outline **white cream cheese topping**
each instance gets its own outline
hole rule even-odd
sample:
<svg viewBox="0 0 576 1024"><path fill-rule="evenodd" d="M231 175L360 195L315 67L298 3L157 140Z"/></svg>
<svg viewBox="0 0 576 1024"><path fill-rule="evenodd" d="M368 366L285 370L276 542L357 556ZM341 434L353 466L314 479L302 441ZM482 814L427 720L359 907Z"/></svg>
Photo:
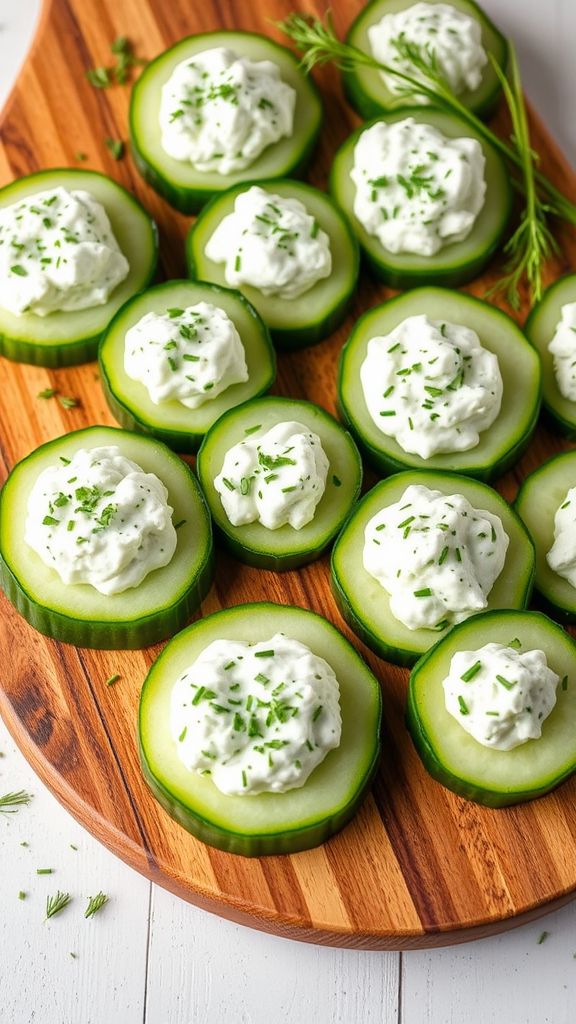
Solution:
<svg viewBox="0 0 576 1024"><path fill-rule="evenodd" d="M287 524L298 530L313 519L316 508L324 493L329 465L320 437L299 422L287 421L279 423L264 433L255 433L232 447L226 453L221 471L214 481L215 490L219 493L225 512L233 527L258 522L272 531Z"/></svg>
<svg viewBox="0 0 576 1024"><path fill-rule="evenodd" d="M576 301L562 306L561 311L561 318L556 327L554 337L547 347L553 356L554 373L560 393L568 400L576 402Z"/></svg>
<svg viewBox="0 0 576 1024"><path fill-rule="evenodd" d="M234 212L224 217L205 246L205 254L212 262L225 264L225 280L231 287L252 286L265 295L288 299L295 298L310 290L319 280L329 276L332 266L332 260L329 237L320 227L316 219L298 199L273 194L258 186L253 186L236 196Z"/></svg>
<svg viewBox="0 0 576 1024"><path fill-rule="evenodd" d="M296 98L296 91L282 80L279 67L273 62L267 60L254 62L226 48L219 47L203 51L177 65L162 90L160 113L161 143L164 150L176 160L189 162L199 171L228 175L248 168L266 148L281 139L292 136Z"/></svg>
<svg viewBox="0 0 576 1024"><path fill-rule="evenodd" d="M64 584L89 584L104 595L114 595L139 585L150 572L169 563L176 549L177 535L171 518L173 510L167 503L168 491L158 478L123 456L117 445L76 451L71 461L61 456L59 463L48 467L40 473L30 493L25 528L25 541L40 557L45 564L56 571Z"/></svg>
<svg viewBox="0 0 576 1024"><path fill-rule="evenodd" d="M209 303L201 302L183 309L171 308L162 313L149 312L127 331L125 339L124 366L127 376L145 385L152 401L157 404L169 401L177 401L187 408L194 409L211 400L234 384L248 380L244 347L234 324L225 311Z"/></svg>
<svg viewBox="0 0 576 1024"><path fill-rule="evenodd" d="M554 542L552 547L546 555L547 562L551 569L569 582L571 586L576 587L576 486L568 490L563 501L555 513L554 522Z"/></svg>
<svg viewBox="0 0 576 1024"><path fill-rule="evenodd" d="M438 453L468 450L478 445L480 433L490 427L500 412L503 387L497 356L483 347L475 331L463 325L430 319L424 314L408 317L388 334L370 339L360 373L365 401L372 420L382 433L395 439L403 450L427 459Z"/></svg>
<svg viewBox="0 0 576 1024"><path fill-rule="evenodd" d="M461 621L487 606L488 596L504 565L509 539L499 518L486 510L476 509L460 494L445 495L421 485L410 485L397 502L380 510L366 525L363 554L364 567L390 596L390 612L409 629L438 628Z"/></svg>
<svg viewBox="0 0 576 1024"><path fill-rule="evenodd" d="M430 257L447 245L464 239L469 235L484 204L486 192L485 159L480 142L471 138L449 138L431 125L417 122L411 117L392 123L378 122L362 132L354 148L354 165L350 175L355 186L354 211L356 217L368 234L377 238L384 249L393 254L406 252Z"/></svg>
<svg viewBox="0 0 576 1024"><path fill-rule="evenodd" d="M171 731L180 758L188 770L209 776L218 789L227 794L250 795L265 792L279 793L302 786L331 749L340 745L341 723L338 681L331 666L302 643L280 633L256 644L220 639L209 644L173 685L171 709Z"/></svg>
<svg viewBox="0 0 576 1024"><path fill-rule="evenodd" d="M476 741L486 747L503 751L508 751L532 739L538 739L541 735L543 723L555 706L557 688L560 678L548 665L545 653L540 650L520 651L517 640L510 646L492 642L475 651L459 651L452 657L449 675L443 682L446 709Z"/></svg>
<svg viewBox="0 0 576 1024"><path fill-rule="evenodd" d="M129 274L129 265L115 238L105 208L87 191L57 188L33 194L15 203L0 209L0 307L17 316L28 313L44 316L57 311L70 312L105 304L116 287Z"/></svg>

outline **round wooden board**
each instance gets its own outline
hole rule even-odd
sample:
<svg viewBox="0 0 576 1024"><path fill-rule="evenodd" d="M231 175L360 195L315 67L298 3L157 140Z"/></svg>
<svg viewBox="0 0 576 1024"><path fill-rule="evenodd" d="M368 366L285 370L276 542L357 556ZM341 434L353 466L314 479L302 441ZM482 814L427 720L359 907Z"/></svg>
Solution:
<svg viewBox="0 0 576 1024"><path fill-rule="evenodd" d="M136 711L141 682L157 651L96 652L54 643L31 630L2 597L0 709L14 737L39 775L68 809L100 840L141 873L197 905L250 926L307 941L369 949L401 949L459 942L507 928L569 899L576 888L576 779L546 798L521 807L495 811L461 800L431 780L417 758L402 721L407 673L378 660L355 641L382 682L384 700L383 758L376 781L354 823L321 848L296 855L249 860L202 846L169 818L149 794L139 770L136 740ZM129 156L115 163L104 145L105 137L126 138L129 87L94 90L85 79L86 68L110 62L109 44L117 35L128 34L140 56L152 57L183 35L222 27L252 29L281 38L270 22L298 6L289 0L190 4L187 0L55 0L46 3L35 44L6 107L0 127L0 178L2 183L46 166L78 166L74 153L87 153L86 167L102 169L138 194L160 225L162 270L167 277L184 275L183 238L188 223L142 183ZM4 471L42 442L91 423L111 423L93 365L53 372L0 360L0 444ZM327 558L301 571L280 575L248 569L219 552L216 582L204 606L205 613L248 600L271 599L316 609L349 635L330 596ZM333 411L337 354L357 314L390 294L363 274L352 316L337 334L316 348L279 358L278 393L308 398ZM321 145L310 178L324 187L332 153L357 121L343 100L336 71L326 68L317 75L326 106ZM533 141L552 180L576 198L576 178L535 118ZM519 479L565 443L540 429L525 459L499 486L504 495L513 498ZM563 256L550 269L550 278L576 266L576 240L562 235ZM65 411L56 400L37 400L37 393L48 386L80 399L79 407ZM342 33L361 3L338 0L334 13L337 30ZM492 278L488 275L469 289L480 296ZM115 672L122 678L114 687L104 683Z"/></svg>

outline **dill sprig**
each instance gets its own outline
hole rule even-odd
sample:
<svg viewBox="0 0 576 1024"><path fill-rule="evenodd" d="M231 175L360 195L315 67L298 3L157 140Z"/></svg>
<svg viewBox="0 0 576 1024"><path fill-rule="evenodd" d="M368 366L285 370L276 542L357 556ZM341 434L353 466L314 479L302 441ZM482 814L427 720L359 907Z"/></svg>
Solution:
<svg viewBox="0 0 576 1024"><path fill-rule="evenodd" d="M71 897L69 893L64 893L59 891L53 896L47 896L46 903L46 920L61 912L71 901Z"/></svg>
<svg viewBox="0 0 576 1024"><path fill-rule="evenodd" d="M491 291L506 289L508 299L514 307L519 304L518 289L522 277L526 276L533 301L541 297L543 264L557 247L547 224L548 216L556 216L576 226L576 207L535 165L537 157L531 147L518 63L514 47L510 44L511 81L507 80L491 54L490 59L501 82L510 111L513 132L508 141L499 137L457 98L443 75L433 49L398 38L394 44L401 62L400 68L386 65L354 45L340 41L335 33L330 14L322 21L293 13L276 25L295 43L302 53L301 65L308 72L316 65L331 62L344 71L352 71L361 66L372 68L392 78L399 84L401 97L406 100L428 99L436 109L457 115L482 138L493 146L508 163L513 173L512 184L524 198L525 204L519 227L506 245L508 264L504 278Z"/></svg>
<svg viewBox="0 0 576 1024"><path fill-rule="evenodd" d="M20 791L10 792L0 797L0 813L15 813L19 807L27 805L31 799L31 795L27 792L21 789Z"/></svg>
<svg viewBox="0 0 576 1024"><path fill-rule="evenodd" d="M88 898L88 904L84 916L86 918L93 917L108 901L109 897L101 891L95 896Z"/></svg>

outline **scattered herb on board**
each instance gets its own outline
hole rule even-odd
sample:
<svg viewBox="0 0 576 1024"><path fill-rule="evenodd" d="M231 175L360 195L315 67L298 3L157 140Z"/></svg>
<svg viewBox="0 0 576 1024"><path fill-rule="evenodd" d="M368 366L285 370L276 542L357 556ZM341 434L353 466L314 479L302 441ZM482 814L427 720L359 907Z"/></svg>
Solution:
<svg viewBox="0 0 576 1024"><path fill-rule="evenodd" d="M21 789L20 791L10 792L0 796L0 813L15 813L19 808L19 807L27 805L31 799L31 795L27 792Z"/></svg>
<svg viewBox="0 0 576 1024"><path fill-rule="evenodd" d="M101 891L95 896L88 898L88 904L84 916L87 919L94 916L108 901L109 897Z"/></svg>
<svg viewBox="0 0 576 1024"><path fill-rule="evenodd" d="M57 395L56 389L52 388L47 388L37 393L37 398L42 399L48 399L53 397Z"/></svg>
<svg viewBox="0 0 576 1024"><path fill-rule="evenodd" d="M542 931L537 941L539 945L544 943L549 936L551 934L547 931L546 930Z"/></svg>
<svg viewBox="0 0 576 1024"><path fill-rule="evenodd" d="M106 684L105 685L109 687L115 685L117 681L119 681L121 677L120 674L116 673L111 676L106 680Z"/></svg>
<svg viewBox="0 0 576 1024"><path fill-rule="evenodd" d="M21 890L18 894L18 899L21 900L25 900L27 893Z"/></svg>
<svg viewBox="0 0 576 1024"><path fill-rule="evenodd" d="M69 409L77 407L79 403L78 399L70 396L62 396L58 395L58 400L61 406L65 409Z"/></svg>
<svg viewBox="0 0 576 1024"><path fill-rule="evenodd" d="M78 162L82 162L86 161L87 157L87 154L82 151L76 151L74 154L74 159Z"/></svg>
<svg viewBox="0 0 576 1024"><path fill-rule="evenodd" d="M54 869L52 868L39 868L41 869L36 869L36 874L39 875L48 875L53 873Z"/></svg>
<svg viewBox="0 0 576 1024"><path fill-rule="evenodd" d="M46 900L46 914L45 921L59 913L71 902L71 897L69 893L64 893L59 891L53 896L48 896Z"/></svg>
<svg viewBox="0 0 576 1024"><path fill-rule="evenodd" d="M131 71L134 67L146 64L147 60L134 56L132 45L126 36L119 36L112 42L110 49L115 59L115 63L109 66L100 66L89 69L86 73L86 78L93 87L104 90L114 84L124 84L129 80Z"/></svg>
<svg viewBox="0 0 576 1024"><path fill-rule="evenodd" d="M124 154L124 142L121 140L110 138L106 138L105 143L110 152L113 159L117 161L121 160Z"/></svg>

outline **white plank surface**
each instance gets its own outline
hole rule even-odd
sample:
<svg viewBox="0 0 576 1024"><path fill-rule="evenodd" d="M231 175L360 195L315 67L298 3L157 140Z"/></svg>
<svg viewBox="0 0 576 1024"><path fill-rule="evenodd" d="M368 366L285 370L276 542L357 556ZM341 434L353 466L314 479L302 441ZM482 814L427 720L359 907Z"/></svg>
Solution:
<svg viewBox="0 0 576 1024"><path fill-rule="evenodd" d="M451 949L406 954L364 953L307 946L253 932L203 913L147 883L104 850L63 811L34 776L0 725L0 793L26 787L35 794L32 804L11 817L0 816L0 1024L304 1024L502 1024L568 1024L575 1018L576 984L576 904L533 924L493 939ZM485 0L484 6L506 32L516 37L527 91L568 153L576 163L576 121L572 114L576 92L576 5L573 0L548 0L545 6L535 0ZM40 0L0 0L0 104L4 98L24 55ZM44 923L46 895L59 888L72 892L74 900L61 916ZM82 918L87 897L102 888L112 896L109 905L91 922ZM54 867L54 875L36 876L36 867ZM537 944L543 929L551 933L542 945ZM28 893L25 901L17 899L20 889Z"/></svg>

